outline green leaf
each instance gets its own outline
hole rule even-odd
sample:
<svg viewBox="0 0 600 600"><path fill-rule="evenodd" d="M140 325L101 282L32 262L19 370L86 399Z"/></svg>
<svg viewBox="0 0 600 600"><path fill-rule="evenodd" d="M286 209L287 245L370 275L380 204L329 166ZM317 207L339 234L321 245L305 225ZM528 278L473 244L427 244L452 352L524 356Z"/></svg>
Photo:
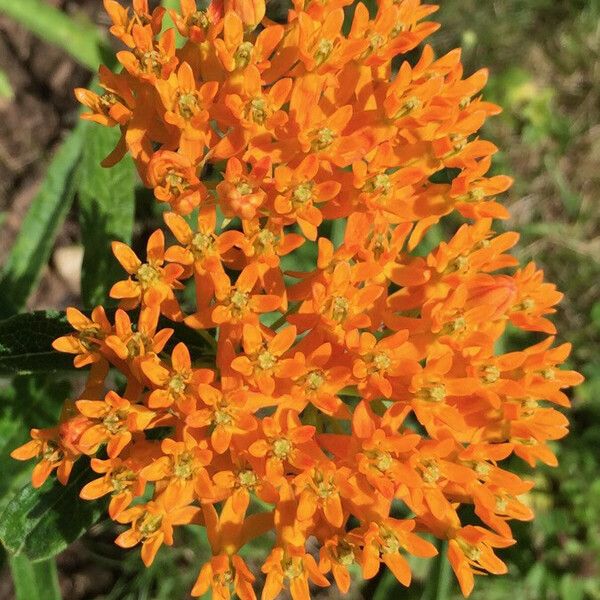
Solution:
<svg viewBox="0 0 600 600"><path fill-rule="evenodd" d="M38 372L53 372L72 368L72 356L54 351L51 344L56 338L71 332L72 329L63 313L56 311L36 311L36 312L17 315L0 322L0 374L20 374Z"/></svg>
<svg viewBox="0 0 600 600"><path fill-rule="evenodd" d="M114 239L130 244L134 220L135 198L134 188L135 178L134 164L130 157L126 157L110 169L104 168L99 164L103 158L113 150L119 139L119 131L99 126L89 128L78 178L79 182L78 194L79 200L81 234L84 246L81 288L84 304L89 307L104 303L111 285L123 277L123 271L111 252L111 243Z"/></svg>
<svg viewBox="0 0 600 600"><path fill-rule="evenodd" d="M79 494L82 487L97 476L82 459L76 464L66 487L53 479L36 491L29 483L17 492L0 515L0 540L9 553L16 555L23 555L33 561L44 560L59 553L91 527L99 518L106 508L106 502L102 501L87 502L80 499Z"/></svg>
<svg viewBox="0 0 600 600"><path fill-rule="evenodd" d="M15 590L15 600L61 600L61 596L58 579L58 574L55 560L53 559L32 563L26 556L14 556L9 559L10 568Z"/></svg>
<svg viewBox="0 0 600 600"><path fill-rule="evenodd" d="M2 289L3 301L0 305L0 318L9 316L21 310L37 283L41 273L49 258L55 239L70 208L76 187L74 179L75 169L80 157L88 125L84 122L80 122L59 149L50 164L42 186L32 203L23 221L18 238L13 246L0 276L0 289Z"/></svg>
<svg viewBox="0 0 600 600"><path fill-rule="evenodd" d="M86 18L83 14L72 17L43 0L1 0L0 5L0 11L16 21L30 31L44 40L61 48L70 54L80 64L95 71L100 63L110 63L114 59L107 40L98 27Z"/></svg>

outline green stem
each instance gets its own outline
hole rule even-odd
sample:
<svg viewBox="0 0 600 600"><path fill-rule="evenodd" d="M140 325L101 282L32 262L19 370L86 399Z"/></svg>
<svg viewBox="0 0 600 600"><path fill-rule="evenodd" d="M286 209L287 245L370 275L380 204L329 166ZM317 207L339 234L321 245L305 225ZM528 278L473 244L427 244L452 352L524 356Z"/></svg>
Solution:
<svg viewBox="0 0 600 600"><path fill-rule="evenodd" d="M217 343L215 339L208 333L208 331L201 329L197 330L197 331L202 338L210 345L212 349L216 351L217 347Z"/></svg>
<svg viewBox="0 0 600 600"><path fill-rule="evenodd" d="M452 583L452 573L450 564L447 557L447 541L443 540L439 540L437 544L438 552L439 553L431 567L431 573L421 600L449 600Z"/></svg>
<svg viewBox="0 0 600 600"><path fill-rule="evenodd" d="M293 306L270 326L270 329L274 330L274 331L286 323L287 317L291 315L296 313L299 309L301 304L300 301Z"/></svg>
<svg viewBox="0 0 600 600"><path fill-rule="evenodd" d="M15 600L61 600L61 596L55 559L53 558L37 562L31 562L26 556L20 555L9 557L9 564L15 590Z"/></svg>

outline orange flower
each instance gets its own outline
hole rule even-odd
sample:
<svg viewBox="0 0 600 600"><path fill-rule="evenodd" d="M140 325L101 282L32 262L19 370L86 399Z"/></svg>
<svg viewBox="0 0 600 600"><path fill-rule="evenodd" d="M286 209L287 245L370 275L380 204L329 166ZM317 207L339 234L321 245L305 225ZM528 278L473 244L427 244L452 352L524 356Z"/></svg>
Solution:
<svg viewBox="0 0 600 600"><path fill-rule="evenodd" d="M83 432L79 441L79 446L85 454L94 454L101 444L107 443L107 452L110 458L114 458L132 441L132 432L145 430L156 414L142 406L134 405L114 392L110 390L103 401L89 400L77 400L76 405L79 412L91 420L91 426Z"/></svg>
<svg viewBox="0 0 600 600"><path fill-rule="evenodd" d="M159 548L163 543L169 546L173 544L173 528L177 525L188 524L194 521L201 509L189 505L179 497L174 489L170 487L157 500L130 508L120 513L117 520L121 523L131 523L131 528L118 536L115 543L124 548L129 548L139 543L142 544L141 554L143 562L147 566L151 565Z"/></svg>
<svg viewBox="0 0 600 600"><path fill-rule="evenodd" d="M173 289L178 289L182 287L178 279L184 270L180 265L170 264L164 266L164 235L161 230L157 230L149 237L147 245L147 263L142 263L133 251L126 245L120 242L113 242L113 252L120 263L130 276L127 280L121 281L113 285L110 291L110 296L120 300L120 307L128 310L135 308L142 302L146 306L152 307L157 306L163 314L174 320L178 320L182 317L179 305L173 293Z"/></svg>
<svg viewBox="0 0 600 600"><path fill-rule="evenodd" d="M78 332L74 335L62 336L54 341L52 345L55 350L68 353L75 354L74 361L75 366L79 368L102 360L101 345L106 337L112 330L103 307L97 307L92 311L91 318L87 317L77 309L71 307L66 310L68 323Z"/></svg>
<svg viewBox="0 0 600 600"><path fill-rule="evenodd" d="M157 458L156 447L140 441L131 446L129 450L121 456L105 460L95 458L91 459L91 467L97 473L103 474L103 477L94 480L85 485L81 490L80 497L86 500L94 500L108 494L112 494L108 509L109 515L112 519L116 519L118 515L130 505L134 498L143 495L146 483L140 472L142 468L151 461Z"/></svg>
<svg viewBox="0 0 600 600"><path fill-rule="evenodd" d="M458 530L450 539L448 549L448 558L457 577L463 594L467 596L471 593L474 583L473 573L477 573L481 570L496 574L502 574L507 572L507 567L501 560L496 557L493 551L494 547L507 547L515 542L511 539L496 535L480 527L468 525Z"/></svg>
<svg viewBox="0 0 600 600"><path fill-rule="evenodd" d="M275 389L275 378L292 378L302 373L302 363L289 359L284 361L280 360L282 355L289 350L296 339L296 328L292 326L282 330L266 343L260 330L252 325L245 325L243 329L243 341L244 355L236 358L232 363L232 368L243 375L248 381L253 382L260 391L267 395L272 395Z"/></svg>
<svg viewBox="0 0 600 600"><path fill-rule="evenodd" d="M257 423L253 413L251 403L246 401L245 395L242 390L224 395L217 389L206 384L199 384L198 389L199 397L207 408L201 408L188 416L185 422L192 427L201 427L212 426L212 432L210 436L212 446L216 453L222 454L229 448L233 434L244 434L257 428Z"/></svg>
<svg viewBox="0 0 600 600"><path fill-rule="evenodd" d="M379 569L380 561L384 563L392 572L398 581L405 586L409 587L412 577L410 567L408 562L400 552L401 549L419 557L428 558L436 555L437 551L433 545L412 532L415 526L415 520L400 520L389 518L377 524L372 523L364 534L365 545L362 558L363 575L367 579L374 576Z"/></svg>
<svg viewBox="0 0 600 600"><path fill-rule="evenodd" d="M317 184L314 179L319 169L319 160L315 154L311 154L304 159L294 171L285 165L277 167L274 174L275 186L278 193L274 202L275 212L286 217L286 222L291 223L297 222L304 235L310 240L316 240L318 227L322 221L321 211L313 205L329 201L340 192L341 186L337 181L325 181Z"/></svg>
<svg viewBox="0 0 600 600"><path fill-rule="evenodd" d="M169 203L172 209L179 214L187 215L195 208L199 206L202 200L206 195L206 190L197 177L193 163L187 156L166 150L158 152L153 156L148 165L149 184L154 188L155 197L160 201Z"/></svg>
<svg viewBox="0 0 600 600"><path fill-rule="evenodd" d="M175 402L186 414L195 409L195 400L192 396L195 392L197 385L211 383L214 376L213 372L207 369L193 369L189 352L184 343L180 342L174 347L171 359L171 369L167 368L152 358L141 361L141 370L155 388L148 397L147 404L152 409L169 407Z"/></svg>
<svg viewBox="0 0 600 600"><path fill-rule="evenodd" d="M312 439L315 433L315 427L306 425L302 425L296 413L290 410L283 410L276 413L274 417L265 417L262 421L262 430L265 437L253 443L249 449L249 453L254 457L263 459L264 469L269 479L276 482L283 477L285 470L285 465L289 464L298 469L302 470L312 467L316 457L320 454Z"/></svg>
<svg viewBox="0 0 600 600"><path fill-rule="evenodd" d="M211 493L211 484L205 467L211 463L213 453L208 449L205 441L198 443L189 433L181 443L168 438L162 441L161 446L162 456L143 468L140 472L140 476L148 481L157 482L167 482L167 487L175 488L179 501L186 497L191 503L194 498L194 491L198 490L205 497L209 497Z"/></svg>
<svg viewBox="0 0 600 600"><path fill-rule="evenodd" d="M259 276L256 267L248 266L242 271L234 285L224 280L216 290L215 297L217 301L217 305L203 307L197 313L186 318L185 322L192 328L207 328L215 326L222 326L227 325L234 326L236 333L241 325L246 324L257 325L260 314L277 310L282 302L282 299L274 295L264 295L253 292Z"/></svg>
<svg viewBox="0 0 600 600"><path fill-rule="evenodd" d="M291 550L287 552L282 548L276 546L271 552L261 570L267 575L262 595L262 600L275 600L286 582L293 600L310 600L309 585L309 580L313 583L322 587L328 587L329 583L319 570L314 557L303 550Z"/></svg>
<svg viewBox="0 0 600 600"><path fill-rule="evenodd" d="M58 429L54 428L47 429L31 429L32 440L11 452L11 457L18 460L27 460L31 458L42 458L34 468L32 475L32 484L36 489L42 486L53 470L57 469L57 477L61 483L66 484L73 466L76 456L61 447L58 437Z"/></svg>
<svg viewBox="0 0 600 600"><path fill-rule="evenodd" d="M100 95L83 88L75 88L75 96L80 103L89 108L92 112L83 114L82 118L110 127L117 125L125 126L130 120L133 114L132 109L135 109L136 101L125 78L115 74L102 64L99 71L100 84L106 91Z"/></svg>

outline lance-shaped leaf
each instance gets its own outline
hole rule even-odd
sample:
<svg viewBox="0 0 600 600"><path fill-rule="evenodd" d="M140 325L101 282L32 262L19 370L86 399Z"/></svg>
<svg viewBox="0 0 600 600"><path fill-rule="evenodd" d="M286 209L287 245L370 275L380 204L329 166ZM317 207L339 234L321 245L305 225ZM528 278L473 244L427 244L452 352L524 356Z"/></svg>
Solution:
<svg viewBox="0 0 600 600"><path fill-rule="evenodd" d="M135 172L133 161L127 156L111 168L104 168L99 164L115 147L119 138L119 131L95 125L89 128L84 148L78 179L79 183L78 192L80 215L81 236L84 247L84 255L82 269L81 291L84 304L89 307L105 303L108 291L114 282L122 277L122 269L111 252L111 242L117 240L130 244L134 220L135 198L134 188Z"/></svg>
<svg viewBox="0 0 600 600"><path fill-rule="evenodd" d="M94 70L101 64L111 60L110 47L106 38L97 27L82 14L73 17L43 0L1 0L0 5L0 11L16 21L30 31L44 40L61 48L70 54L80 64Z"/></svg>
<svg viewBox="0 0 600 600"><path fill-rule="evenodd" d="M100 517L106 508L106 502L102 501L89 502L80 500L79 493L83 486L97 476L91 470L83 458L76 464L66 487L53 479L37 490L28 483L16 493L0 515L0 540L7 551L14 555L23 555L34 561L44 560L59 553L91 527Z"/></svg>

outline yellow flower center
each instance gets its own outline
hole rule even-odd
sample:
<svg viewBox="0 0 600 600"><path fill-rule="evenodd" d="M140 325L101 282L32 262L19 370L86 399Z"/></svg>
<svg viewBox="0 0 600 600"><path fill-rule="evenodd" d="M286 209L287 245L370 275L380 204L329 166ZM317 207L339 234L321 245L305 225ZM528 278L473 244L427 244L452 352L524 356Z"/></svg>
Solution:
<svg viewBox="0 0 600 600"><path fill-rule="evenodd" d="M236 185L236 189L239 193L241 196L247 195L253 192L253 189L251 185L250 185L246 182L241 182Z"/></svg>
<svg viewBox="0 0 600 600"><path fill-rule="evenodd" d="M341 323L347 318L350 304L348 298L341 296L335 296L332 300L332 317L336 322Z"/></svg>
<svg viewBox="0 0 600 600"><path fill-rule="evenodd" d="M188 92L184 93L180 93L177 102L177 106L179 113L184 119L188 120L192 118L199 108L199 102L197 96L194 92Z"/></svg>
<svg viewBox="0 0 600 600"><path fill-rule="evenodd" d="M482 378L485 383L494 383L499 379L501 374L499 369L494 365L488 365L483 368L483 373Z"/></svg>
<svg viewBox="0 0 600 600"><path fill-rule="evenodd" d="M385 353L381 352L376 354L373 358L373 363L377 371L383 371L387 369L391 366L392 362L391 358Z"/></svg>
<svg viewBox="0 0 600 600"><path fill-rule="evenodd" d="M306 182L296 186L292 194L292 201L294 205L302 206L306 204L313 199L313 194L314 182Z"/></svg>
<svg viewBox="0 0 600 600"><path fill-rule="evenodd" d="M314 139L312 143L312 148L317 151L322 150L330 146L333 142L335 140L336 134L333 130L327 127L325 127L318 130Z"/></svg>
<svg viewBox="0 0 600 600"><path fill-rule="evenodd" d="M130 469L122 465L121 467L112 472L110 481L113 489L112 494L117 495L127 490L136 479L136 474Z"/></svg>
<svg viewBox="0 0 600 600"><path fill-rule="evenodd" d="M436 460L432 459L423 462L421 466L422 468L422 474L423 480L427 483L435 483L440 479L441 475L440 471L439 466Z"/></svg>
<svg viewBox="0 0 600 600"><path fill-rule="evenodd" d="M283 460L287 458L290 453L292 449L292 445L290 441L284 438L279 438L273 442L273 453L278 459Z"/></svg>
<svg viewBox="0 0 600 600"><path fill-rule="evenodd" d="M193 455L189 452L185 452L177 457L174 467L174 473L176 477L187 480L191 479L194 474L196 470L194 467L194 459Z"/></svg>
<svg viewBox="0 0 600 600"><path fill-rule="evenodd" d="M99 98L99 103L105 113L107 113L113 105L114 105L120 100L116 94L107 91L102 94Z"/></svg>
<svg viewBox="0 0 600 600"><path fill-rule="evenodd" d="M243 42L238 48L235 53L234 57L236 69L242 69L249 65L251 59L254 46L251 42Z"/></svg>
<svg viewBox="0 0 600 600"><path fill-rule="evenodd" d="M143 263L138 269L136 273L136 276L140 284L144 289L150 287L160 280L161 274L159 270L155 267L147 263Z"/></svg>
<svg viewBox="0 0 600 600"><path fill-rule="evenodd" d="M105 427L110 434L114 435L126 429L124 422L127 417L127 412L120 410L113 412L109 412L104 418L102 422Z"/></svg>
<svg viewBox="0 0 600 600"><path fill-rule="evenodd" d="M265 121L267 116L267 106L265 100L262 98L255 98L250 101L250 112L252 116L253 121L258 124L262 125Z"/></svg>
<svg viewBox="0 0 600 600"><path fill-rule="evenodd" d="M47 440L44 446L41 454L42 460L52 463L56 463L61 461L64 455L56 442L52 440Z"/></svg>
<svg viewBox="0 0 600 600"><path fill-rule="evenodd" d="M333 41L326 39L321 39L318 44L314 56L315 61L318 66L325 62L329 57L333 49Z"/></svg>
<svg viewBox="0 0 600 600"><path fill-rule="evenodd" d="M355 562L355 555L351 546L345 542L342 542L337 549L337 559L340 564L347 567L351 565Z"/></svg>
<svg viewBox="0 0 600 600"><path fill-rule="evenodd" d="M258 355L257 360L257 364L259 368L264 371L272 369L277 363L277 359L274 355L267 351L264 351Z"/></svg>
<svg viewBox="0 0 600 600"><path fill-rule="evenodd" d="M438 383L421 389L418 394L418 397L422 400L438 403L444 401L446 394L446 390L443 384Z"/></svg>
<svg viewBox="0 0 600 600"><path fill-rule="evenodd" d="M137 528L144 539L150 537L160 529L162 521L162 515L156 515L145 511L142 516L139 523Z"/></svg>
<svg viewBox="0 0 600 600"><path fill-rule="evenodd" d="M325 380L325 376L323 372L319 370L316 370L309 373L306 378L306 387L313 391L318 390L323 384Z"/></svg>
<svg viewBox="0 0 600 600"><path fill-rule="evenodd" d="M241 311L247 307L249 300L249 294L245 292L239 290L235 290L230 296L230 302L234 309L238 311Z"/></svg>
<svg viewBox="0 0 600 600"><path fill-rule="evenodd" d="M247 469L239 472L238 475L238 481L240 486L245 488L249 488L251 489L255 487L258 483L258 479L255 473L251 470Z"/></svg>
<svg viewBox="0 0 600 600"><path fill-rule="evenodd" d="M179 395L183 393L186 389L186 378L181 374L177 374L171 378L168 385L169 389L174 395Z"/></svg>
<svg viewBox="0 0 600 600"><path fill-rule="evenodd" d="M173 196L179 196L185 189L189 188L189 184L184 177L180 174L173 170L169 170L165 176L164 180L165 186Z"/></svg>

